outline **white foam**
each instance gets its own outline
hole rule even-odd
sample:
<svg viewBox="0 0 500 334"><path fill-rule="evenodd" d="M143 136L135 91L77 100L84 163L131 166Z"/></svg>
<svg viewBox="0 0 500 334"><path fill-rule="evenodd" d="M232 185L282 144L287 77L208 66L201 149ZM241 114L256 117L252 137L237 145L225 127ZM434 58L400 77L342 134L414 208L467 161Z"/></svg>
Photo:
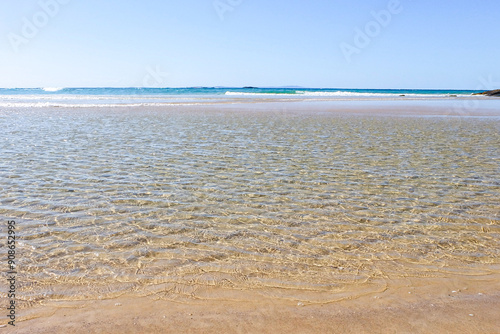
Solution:
<svg viewBox="0 0 500 334"><path fill-rule="evenodd" d="M345 97L366 96L374 97L383 96L394 96L398 94L380 93L363 93L357 92L337 91L333 92L325 91L297 91L297 94L299 94L307 96L336 96Z"/></svg>
<svg viewBox="0 0 500 334"><path fill-rule="evenodd" d="M261 92L257 93L241 92L235 92L227 91L224 95L230 95L253 96L267 96L271 95L278 96L294 96L298 95L303 96L334 96L338 97L367 96L394 96L397 94L387 94L365 93L361 93L341 91L332 92L312 91L296 91L295 94L287 93L271 93Z"/></svg>
<svg viewBox="0 0 500 334"><path fill-rule="evenodd" d="M49 101L70 100L80 100L84 101L89 100L103 100L101 101L110 100L162 100L166 99L185 100L192 99L191 97L171 96L158 96L140 95L136 96L126 95L115 95L117 96L109 95L66 95L62 94L40 95L0 95L0 101L5 100L27 101L34 100L39 100L37 101L45 100Z"/></svg>
<svg viewBox="0 0 500 334"><path fill-rule="evenodd" d="M293 96L297 94L283 93L263 93L265 92L258 93L238 92L225 91L225 95L240 96Z"/></svg>
<svg viewBox="0 0 500 334"><path fill-rule="evenodd" d="M313 91L297 91L297 94L300 94L306 96L319 96L326 97L324 96L341 97L392 97L400 95L401 94L383 93L365 93L357 92L337 91L333 92ZM414 95L419 96L418 94L407 94L410 95Z"/></svg>
<svg viewBox="0 0 500 334"><path fill-rule="evenodd" d="M243 92L233 92L229 91L225 92L225 95L234 96L270 96L293 97L360 97L397 97L401 96L410 97L449 97L451 94L433 94L425 95L427 94L397 93L374 93L360 92L338 91L301 91L299 90L294 93L296 94L286 93L269 93L261 92L257 93ZM454 94L457 95L464 95L462 94Z"/></svg>
<svg viewBox="0 0 500 334"><path fill-rule="evenodd" d="M163 106L188 106L209 105L214 103L173 103L169 102L143 103L123 103L119 104L113 103L104 103L98 104L94 103L74 104L70 103L38 102L34 102L30 103L26 102L0 102L0 107L17 108L35 108L50 107L73 108L103 108L126 107L140 107Z"/></svg>
<svg viewBox="0 0 500 334"><path fill-rule="evenodd" d="M54 92L59 91L64 89L64 87L60 88L61 87L46 87L41 89L47 92Z"/></svg>

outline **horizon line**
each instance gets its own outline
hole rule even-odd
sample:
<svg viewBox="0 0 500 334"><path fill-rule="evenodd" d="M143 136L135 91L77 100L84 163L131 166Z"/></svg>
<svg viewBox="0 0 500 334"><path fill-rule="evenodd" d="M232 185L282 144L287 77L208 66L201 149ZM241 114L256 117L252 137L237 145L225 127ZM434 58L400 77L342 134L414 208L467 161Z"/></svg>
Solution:
<svg viewBox="0 0 500 334"><path fill-rule="evenodd" d="M59 90L68 89L97 89L95 88L104 89L191 89L195 88L212 89L308 89L353 90L437 90L475 91L489 91L490 89L450 88L370 88L328 87L312 87L291 85L289 86L253 86L250 85L246 86L182 86L160 87L125 86L68 86L64 87L48 86L40 87L42 86L22 87L0 87L0 89L55 89Z"/></svg>

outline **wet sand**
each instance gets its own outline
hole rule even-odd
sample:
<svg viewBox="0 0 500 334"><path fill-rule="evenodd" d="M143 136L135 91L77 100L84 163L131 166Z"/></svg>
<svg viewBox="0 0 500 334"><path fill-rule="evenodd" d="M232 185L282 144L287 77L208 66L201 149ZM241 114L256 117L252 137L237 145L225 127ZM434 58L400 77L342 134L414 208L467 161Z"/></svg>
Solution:
<svg viewBox="0 0 500 334"><path fill-rule="evenodd" d="M48 311L48 316L18 323L16 330L1 328L0 332L10 332L31 334L52 333L250 333L443 333L498 333L500 326L500 294L481 293L474 287L451 290L457 284L445 283L440 287L447 292L430 295L428 289L418 285L427 283L425 281L409 283L396 289L393 295L389 292L341 302L316 305L308 305L256 296L254 300L238 301L195 301L182 303L160 300L155 301L148 298L120 298L102 301L88 301L75 307L52 308Z"/></svg>
<svg viewBox="0 0 500 334"><path fill-rule="evenodd" d="M303 299L297 299L295 293L274 287L270 289L247 285L224 286L224 276L219 286L213 288L211 278L207 278L204 285L194 290L188 285L175 285L162 295L157 288L154 293L142 292L140 287L136 294L127 292L119 297L101 300L83 297L78 301L61 298L25 304L19 311L15 329L9 326L0 328L0 332L33 333L272 333L498 333L500 326L500 269L498 261L489 260L474 265L474 248L464 250L466 264L457 260L432 263L432 271L428 272L417 266L411 267L409 260L401 267L395 259L380 258L381 268L386 260L388 264L394 264L390 271L379 274L378 268L366 275L375 288L362 292L337 293L329 299L326 292L320 299L317 295L308 302L307 291L299 291ZM500 108L458 108L454 102L424 101L398 103L369 101L352 103L312 102L301 101L289 103L258 101L253 103L211 105L207 106L181 106L141 108L102 108L91 112L118 114L124 111L143 114L179 111L197 115L217 114L230 116L236 113L281 115L285 117L330 116L348 117L365 116L394 118L403 117L449 117L459 129L457 123L477 118L492 120L491 126L499 126ZM477 234L492 244L491 252L498 252L498 206L489 206L489 216L464 226L472 228L466 236L472 245ZM76 113L74 108L57 108L58 115L63 117ZM316 273L310 270L304 277L316 278ZM452 247L451 243L439 245L438 250ZM36 286L37 282L21 282L23 286ZM133 270L135 277L141 268L138 264ZM365 258L356 260L369 262L369 251ZM49 288L57 295L58 285ZM2 294L1 307L5 306L6 298ZM83 286L77 286L73 291L84 290ZM2 317L0 325L5 325L7 321ZM401 268L403 272L398 273L394 268ZM458 235L462 227L452 233ZM360 270L352 267L352 274ZM3 282L0 291L5 291Z"/></svg>

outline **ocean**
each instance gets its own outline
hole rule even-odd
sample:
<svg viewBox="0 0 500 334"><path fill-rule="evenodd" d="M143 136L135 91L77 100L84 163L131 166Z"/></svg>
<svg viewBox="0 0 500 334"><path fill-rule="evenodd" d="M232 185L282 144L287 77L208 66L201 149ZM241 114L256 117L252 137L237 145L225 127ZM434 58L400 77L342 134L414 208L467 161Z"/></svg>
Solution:
<svg viewBox="0 0 500 334"><path fill-rule="evenodd" d="M169 104L208 104L215 101L225 100L231 102L231 98L236 99L266 98L273 99L304 100L320 100L325 99L343 101L366 99L370 100L411 99L423 99L459 97L465 98L482 91L472 90L426 90L404 89L337 89L323 88L319 89L313 88L266 88L248 87L244 88L224 87L157 88L67 88L47 87L45 88L16 88L10 89L0 88L0 107L45 107L50 106L65 107L133 106L155 106Z"/></svg>

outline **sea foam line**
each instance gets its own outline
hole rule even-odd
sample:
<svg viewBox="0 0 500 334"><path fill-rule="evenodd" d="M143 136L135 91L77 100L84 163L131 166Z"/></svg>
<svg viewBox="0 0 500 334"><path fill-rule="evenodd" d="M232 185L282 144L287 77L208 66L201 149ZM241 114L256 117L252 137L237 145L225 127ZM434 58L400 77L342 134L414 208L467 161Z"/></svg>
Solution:
<svg viewBox="0 0 500 334"><path fill-rule="evenodd" d="M236 96L268 96L297 97L304 96L327 97L398 97L402 96L409 97L449 97L451 94L434 94L396 93L375 93L359 92L337 91L333 92L311 91L300 91L300 90L293 93L272 93L260 92L256 93L244 92L235 92L229 91L225 92L225 95ZM469 96L469 94L452 94L459 96Z"/></svg>
<svg viewBox="0 0 500 334"><path fill-rule="evenodd" d="M32 103L20 102L0 102L0 107L11 108L33 108L50 107L73 108L103 108L126 107L141 107L164 106L191 106L210 105L215 103L204 103L200 102L196 103L172 103L168 102L160 103L132 103L114 104L110 103L102 104L88 104L84 103L80 104L71 104L47 102L36 102Z"/></svg>

